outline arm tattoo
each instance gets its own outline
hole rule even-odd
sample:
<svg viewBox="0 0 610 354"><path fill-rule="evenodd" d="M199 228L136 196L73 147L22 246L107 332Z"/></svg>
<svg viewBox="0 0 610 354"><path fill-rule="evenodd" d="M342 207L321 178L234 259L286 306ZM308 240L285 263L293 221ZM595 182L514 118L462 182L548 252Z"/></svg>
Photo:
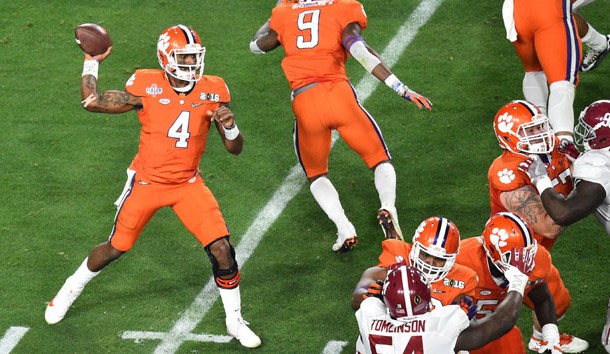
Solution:
<svg viewBox="0 0 610 354"><path fill-rule="evenodd" d="M538 223L540 216L545 214L546 212L538 194L532 187L527 186L513 191L503 193L503 198L508 210L519 214L528 220L532 225Z"/></svg>
<svg viewBox="0 0 610 354"><path fill-rule="evenodd" d="M104 107L121 106L128 104L131 97L126 93L118 91L106 91L100 95L99 105Z"/></svg>

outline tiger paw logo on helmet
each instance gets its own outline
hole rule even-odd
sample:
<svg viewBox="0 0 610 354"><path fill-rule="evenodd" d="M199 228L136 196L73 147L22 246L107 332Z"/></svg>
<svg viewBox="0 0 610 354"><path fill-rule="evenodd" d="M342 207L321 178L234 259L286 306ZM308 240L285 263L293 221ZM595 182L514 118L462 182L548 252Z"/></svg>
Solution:
<svg viewBox="0 0 610 354"><path fill-rule="evenodd" d="M499 171L497 175L498 175L500 182L504 183L505 184L509 184L515 179L515 175L513 171L506 168L500 171Z"/></svg>
<svg viewBox="0 0 610 354"><path fill-rule="evenodd" d="M505 247L509 244L506 242L509 237L508 233L505 229L497 228L499 227L494 227L491 232L490 239L493 245L497 248Z"/></svg>
<svg viewBox="0 0 610 354"><path fill-rule="evenodd" d="M158 40L158 45L157 43L158 49L159 50L166 51L169 46L169 42L170 38L169 34L166 32L162 34L161 34Z"/></svg>
<svg viewBox="0 0 610 354"><path fill-rule="evenodd" d="M513 126L513 117L507 112L506 112L499 117L498 116L498 121L497 126L498 130L504 133L510 132L512 130Z"/></svg>

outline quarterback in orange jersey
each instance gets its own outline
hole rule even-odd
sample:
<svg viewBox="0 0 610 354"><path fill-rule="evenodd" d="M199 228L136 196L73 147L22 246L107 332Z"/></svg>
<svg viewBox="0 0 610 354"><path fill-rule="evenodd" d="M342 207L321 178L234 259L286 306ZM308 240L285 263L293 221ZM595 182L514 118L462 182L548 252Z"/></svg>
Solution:
<svg viewBox="0 0 610 354"><path fill-rule="evenodd" d="M573 141L574 123L574 113L573 104L578 78L582 54L582 44L572 14L572 2L568 0L505 0L503 8L504 21L507 31L507 37L513 44L525 72L522 87L525 99L539 107L548 117L559 138Z"/></svg>
<svg viewBox="0 0 610 354"><path fill-rule="evenodd" d="M531 228L524 219L514 213L504 212L493 215L487 222L482 236L462 240L456 262L474 270L478 277L478 284L474 296L474 301L477 306L477 317L482 318L494 312L497 306L506 295L507 283L504 274L504 266L512 250L529 249L530 256L534 258L534 263L524 295L524 303L534 310L542 328L539 341L536 348L529 348L543 354L547 349L552 353L578 353L588 348L588 343L575 337L558 333L557 319L563 316L571 304L570 294L560 278L549 253L544 247L538 247ZM478 350L470 351L471 354L517 354L526 352L520 328L514 327L508 334Z"/></svg>
<svg viewBox="0 0 610 354"><path fill-rule="evenodd" d="M362 31L367 27L367 18L362 5L356 0L281 0L273 10L271 17L256 33L250 44L251 52L261 54L282 46L285 52L282 67L291 89L292 107L295 115L294 136L295 150L299 161L310 183L310 189L316 201L337 227L337 239L331 249L337 253L348 252L357 242L356 230L345 214L337 191L327 176L328 172L328 160L332 144L332 131L336 130L352 150L354 150L374 173L375 186L378 192L381 206L377 213L380 221L394 223L396 233L385 237L402 239L395 206L396 192L396 175L388 149L376 121L360 104L345 72L345 62L351 54L366 70L391 88L401 97L431 111L431 103L427 98L411 90L396 77L373 49L368 46L362 37Z"/></svg>
<svg viewBox="0 0 610 354"><path fill-rule="evenodd" d="M225 309L227 332L245 347L258 347L262 342L242 318L239 286L240 275L234 249L229 240L230 233L214 196L204 183L199 170L199 163L205 148L207 134L213 121L227 151L235 156L242 151L243 139L235 122L234 116L228 106L230 95L224 80L220 77L203 75L205 49L198 34L188 26L178 25L166 29L158 38L157 53L162 70L137 70L127 82L125 91L97 91L98 65L112 52L110 47L106 53L92 57L86 53L81 85L82 105L91 112L115 113L137 111L141 127L139 149L128 171L128 179L123 192L116 203L118 209L112 231L107 241L96 246L73 275L69 277L46 309L45 318L50 325L61 321L86 284L106 266L132 248L144 228L156 212L163 207L171 207L185 226L202 244L212 264L212 270Z"/></svg>
<svg viewBox="0 0 610 354"><path fill-rule="evenodd" d="M504 149L502 155L495 159L488 170L488 178L490 194L490 204L491 214L506 211L517 213L526 219L535 232L534 236L540 244L550 249L563 227L555 223L545 210L536 189L525 172L519 169L520 164L528 159L528 154L537 154L546 164L555 190L562 194L567 196L573 188L570 169L571 163L569 158L563 153L562 146L554 135L547 118L537 107L526 101L517 100L509 103L500 108L494 119L493 127L500 146Z"/></svg>

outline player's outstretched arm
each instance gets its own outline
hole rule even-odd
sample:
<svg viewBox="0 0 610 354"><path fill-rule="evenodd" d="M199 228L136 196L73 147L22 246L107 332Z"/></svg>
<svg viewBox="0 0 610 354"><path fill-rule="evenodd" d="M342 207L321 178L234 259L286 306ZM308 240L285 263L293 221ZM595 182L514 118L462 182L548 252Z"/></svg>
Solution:
<svg viewBox="0 0 610 354"><path fill-rule="evenodd" d="M410 89L399 80L391 71L377 52L364 41L361 34L362 30L358 23L354 22L346 26L342 34L342 42L345 49L370 73L395 91L398 95L415 104L420 108L424 107L430 111L432 104L429 99Z"/></svg>
<svg viewBox="0 0 610 354"><path fill-rule="evenodd" d="M97 83L98 71L99 65L104 59L110 55L112 48L110 46L105 53L94 56L84 53L84 61L82 78L81 83L81 103L85 109L92 112L111 113L122 113L141 108L142 104L140 98L123 91L111 90L100 93L98 92Z"/></svg>
<svg viewBox="0 0 610 354"><path fill-rule="evenodd" d="M536 187L540 196L540 200L548 216L557 224L563 226L569 225L585 217L593 212L606 198L606 192L602 185L584 180L579 181L575 189L567 198L561 194L555 191L549 178L547 172L546 167L537 155L533 155L528 159L520 164L519 169L527 174L531 181Z"/></svg>
<svg viewBox="0 0 610 354"><path fill-rule="evenodd" d="M540 196L543 206L552 219L559 225L566 226L571 224L593 213L596 208L603 203L606 197L606 192L602 185L592 182L582 180L578 183L577 187L567 198L557 192L552 188L548 188L542 192Z"/></svg>
<svg viewBox="0 0 610 354"><path fill-rule="evenodd" d="M524 291L528 281L528 276L534 268L534 259L535 255L531 249L525 249L515 250L514 247L511 251L511 258L508 264L503 264L503 272L505 277L509 283L507 296L505 298L491 315L479 320L471 321L469 327L460 333L456 342L455 351L464 350L473 350L481 347L507 333L516 323L520 313Z"/></svg>
<svg viewBox="0 0 610 354"><path fill-rule="evenodd" d="M354 311L358 310L362 301L369 295L371 290L375 293L375 288L370 290L372 284L379 282L383 283L386 277L387 273L387 269L383 267L375 266L367 269L362 273L361 277L354 290L352 295L351 306ZM379 296L381 293L381 289L379 289Z"/></svg>

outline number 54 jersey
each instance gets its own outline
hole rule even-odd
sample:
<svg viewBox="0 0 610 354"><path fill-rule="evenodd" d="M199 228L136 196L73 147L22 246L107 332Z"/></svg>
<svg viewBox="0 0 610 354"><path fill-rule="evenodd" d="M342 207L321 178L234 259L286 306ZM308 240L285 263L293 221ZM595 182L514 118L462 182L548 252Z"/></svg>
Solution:
<svg viewBox="0 0 610 354"><path fill-rule="evenodd" d="M412 353L453 354L458 335L469 326L469 320L464 311L458 305L451 305L437 308L425 314L399 320L392 319L387 313L386 308L381 300L372 296L364 300L355 315L357 319L361 338L364 344L364 353L393 354Z"/></svg>
<svg viewBox="0 0 610 354"><path fill-rule="evenodd" d="M211 120L207 112L216 110L222 103L229 103L230 93L223 79L215 76L205 75L194 86L191 91L185 94L176 92L169 83L162 70L145 69L136 71L126 84L126 92L141 98L144 107L137 112L141 127L139 148L130 168L136 171L141 180L160 183L181 183L189 180L197 173L201 157L205 150L206 142Z"/></svg>

